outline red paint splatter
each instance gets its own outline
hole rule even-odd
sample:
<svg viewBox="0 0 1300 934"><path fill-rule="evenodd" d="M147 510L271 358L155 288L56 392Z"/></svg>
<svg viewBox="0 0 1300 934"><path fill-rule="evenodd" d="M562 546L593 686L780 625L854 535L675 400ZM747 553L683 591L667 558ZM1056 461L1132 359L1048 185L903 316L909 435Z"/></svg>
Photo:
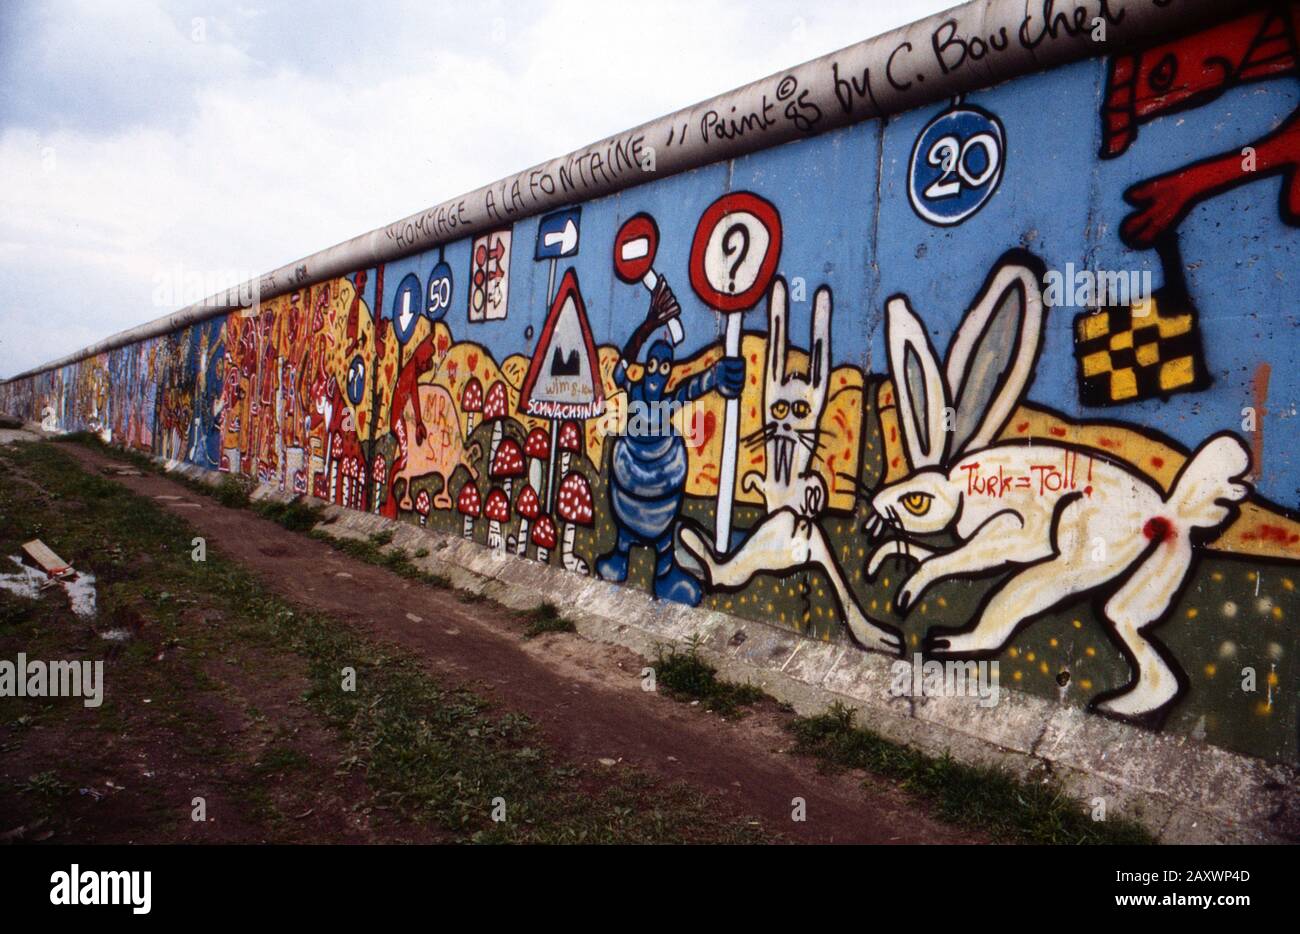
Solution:
<svg viewBox="0 0 1300 934"><path fill-rule="evenodd" d="M1152 466L1158 469L1164 467L1164 462L1163 458L1157 456L1153 456L1150 460Z"/></svg>
<svg viewBox="0 0 1300 934"><path fill-rule="evenodd" d="M1112 438L1102 437L1099 439L1102 446L1108 448L1118 448L1121 444Z"/></svg>
<svg viewBox="0 0 1300 934"><path fill-rule="evenodd" d="M1059 437L1063 437L1068 433L1064 427L1054 426L1049 430L1053 436Z"/></svg>
<svg viewBox="0 0 1300 934"><path fill-rule="evenodd" d="M1084 492L1085 496L1091 497L1093 489L1091 485L1085 487Z"/></svg>
<svg viewBox="0 0 1300 934"><path fill-rule="evenodd" d="M701 413L697 410L692 426L691 441L699 440L697 444L693 443L692 447L698 450L706 446L716 432L716 414L711 411Z"/></svg>
<svg viewBox="0 0 1300 934"><path fill-rule="evenodd" d="M1173 528L1169 520L1162 517L1153 517L1143 526L1143 534L1149 540L1161 543L1172 538Z"/></svg>
<svg viewBox="0 0 1300 934"><path fill-rule="evenodd" d="M1027 432L1031 424L1027 421L1019 424L1016 428L1017 432L1022 434Z"/></svg>
<svg viewBox="0 0 1300 934"><path fill-rule="evenodd" d="M1265 541L1281 544L1289 544L1300 540L1300 534L1290 533L1286 528L1262 523L1258 528L1259 538Z"/></svg>

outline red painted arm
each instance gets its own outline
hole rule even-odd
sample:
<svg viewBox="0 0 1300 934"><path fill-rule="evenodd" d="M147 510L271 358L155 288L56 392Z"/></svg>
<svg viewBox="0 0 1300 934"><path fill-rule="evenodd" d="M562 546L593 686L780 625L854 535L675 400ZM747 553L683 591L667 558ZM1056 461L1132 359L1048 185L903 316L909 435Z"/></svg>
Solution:
<svg viewBox="0 0 1300 934"><path fill-rule="evenodd" d="M1121 226L1121 235L1128 245L1137 249L1150 248L1162 234L1175 228L1196 205L1207 198L1260 178L1282 174L1283 178L1281 212L1283 221L1300 226L1300 135L1300 110L1274 132L1252 144L1254 164L1252 171L1247 155L1240 151L1232 151L1135 185L1125 193L1125 199L1137 209L1125 218Z"/></svg>

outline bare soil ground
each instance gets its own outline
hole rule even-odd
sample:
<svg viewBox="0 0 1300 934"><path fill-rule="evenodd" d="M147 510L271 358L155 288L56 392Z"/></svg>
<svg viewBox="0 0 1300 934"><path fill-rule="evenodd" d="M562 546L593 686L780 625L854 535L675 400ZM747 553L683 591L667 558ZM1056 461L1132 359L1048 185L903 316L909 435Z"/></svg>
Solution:
<svg viewBox="0 0 1300 934"><path fill-rule="evenodd" d="M895 785L857 772L823 773L815 761L784 752L791 741L783 725L791 715L766 701L734 721L641 689L639 674L647 661L625 650L561 632L524 640L525 619L507 609L405 578L240 509L226 508L166 477L144 472L112 479L188 522L211 549L249 569L265 587L299 607L324 614L370 639L408 650L439 683L467 688L500 708L532 719L553 756L595 779L629 770L669 787L686 786L707 796L722 819L755 827L758 838L798 842L983 843L980 835L944 824ZM21 840L204 842L271 840L286 842L436 841L455 838L448 829L404 819L399 808L378 807L361 769L348 768L338 735L304 701L310 683L302 661L252 644L201 661L197 685L176 684L166 658L178 648L151 643L146 612L129 650L156 660L109 709L116 728L104 730L102 711L75 709L56 724L32 730L0 718L0 832ZM112 462L104 453L78 445L59 445L88 471L99 475ZM73 623L65 633L68 652L100 641L85 623ZM201 785L214 821L189 821L189 803ZM22 634L0 628L0 658L25 650ZM182 616L197 628L223 625L199 605ZM55 774L60 788L32 787L31 776ZM791 821L794 798L806 801L806 820ZM176 705L201 704L200 716L177 714ZM67 506L46 502L34 492L33 509ZM35 807L45 794L58 806Z"/></svg>

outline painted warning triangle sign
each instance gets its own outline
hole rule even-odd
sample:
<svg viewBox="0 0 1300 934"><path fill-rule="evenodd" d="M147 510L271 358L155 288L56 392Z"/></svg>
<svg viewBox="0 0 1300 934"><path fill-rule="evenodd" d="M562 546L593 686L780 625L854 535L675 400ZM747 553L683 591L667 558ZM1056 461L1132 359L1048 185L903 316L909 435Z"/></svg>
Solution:
<svg viewBox="0 0 1300 934"><path fill-rule="evenodd" d="M596 351L575 270L571 267L564 275L539 338L520 396L520 411L527 415L551 419L586 419L598 416L604 411L604 398Z"/></svg>

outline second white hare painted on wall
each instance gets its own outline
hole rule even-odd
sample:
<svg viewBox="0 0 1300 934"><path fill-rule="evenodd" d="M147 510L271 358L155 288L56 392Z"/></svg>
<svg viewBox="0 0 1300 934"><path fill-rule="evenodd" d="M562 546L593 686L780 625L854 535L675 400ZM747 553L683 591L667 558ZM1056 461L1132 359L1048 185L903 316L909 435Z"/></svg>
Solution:
<svg viewBox="0 0 1300 934"><path fill-rule="evenodd" d="M907 613L936 581L1009 572L961 630L930 629L924 645L931 656L987 656L1000 652L1020 628L1064 602L1093 591L1109 594L1098 609L1128 660L1133 675L1126 686L1093 699L1091 706L1113 716L1133 719L1158 718L1181 692L1186 679L1168 652L1148 632L1162 621L1188 578L1199 539L1226 522L1249 490L1240 480L1250 466L1246 447L1232 435L1215 435L1190 456L1168 493L1136 469L1093 449L1041 440L999 440L1032 378L1043 335L1042 263L1027 252L1011 251L997 262L954 336L942 368L922 324L904 296L891 297L885 309L889 364L909 474L874 493L866 531L881 540L867 558L867 574L872 577L891 556L916 564L895 597L898 610ZM914 537L947 532L959 544L944 551L925 546Z"/></svg>

